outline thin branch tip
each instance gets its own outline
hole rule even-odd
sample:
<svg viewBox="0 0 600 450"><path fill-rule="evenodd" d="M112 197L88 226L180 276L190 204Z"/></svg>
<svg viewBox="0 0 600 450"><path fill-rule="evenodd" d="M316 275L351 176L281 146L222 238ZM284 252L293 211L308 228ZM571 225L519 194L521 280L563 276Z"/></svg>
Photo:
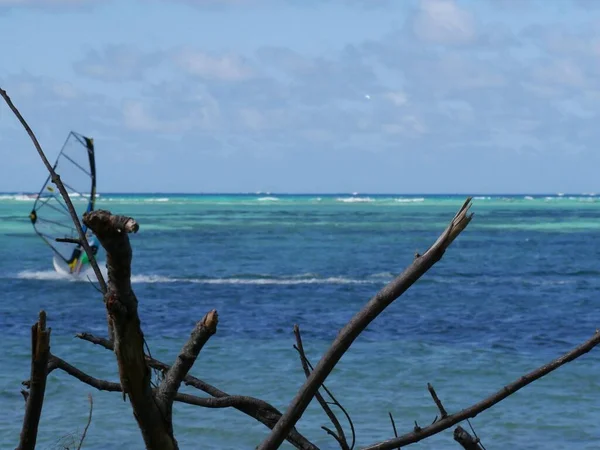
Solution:
<svg viewBox="0 0 600 450"><path fill-rule="evenodd" d="M446 418L448 416L447 412L444 407L435 390L431 384L427 382L427 387L430 394L440 413L442 419Z"/></svg>

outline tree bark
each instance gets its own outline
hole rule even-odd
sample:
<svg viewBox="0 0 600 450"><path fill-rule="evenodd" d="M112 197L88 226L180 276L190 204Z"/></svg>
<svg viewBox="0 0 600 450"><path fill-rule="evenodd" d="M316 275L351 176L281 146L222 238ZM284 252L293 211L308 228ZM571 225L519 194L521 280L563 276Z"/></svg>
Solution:
<svg viewBox="0 0 600 450"><path fill-rule="evenodd" d="M27 398L26 403L26 408L19 445L16 450L31 450L35 449L39 423L43 406L48 369L48 361L50 353L50 337L51 329L46 329L46 313L42 310L39 314L39 320L32 327L31 333L32 337L31 370L30 378L28 383L29 391L28 395L25 394L26 391L22 391Z"/></svg>
<svg viewBox="0 0 600 450"><path fill-rule="evenodd" d="M153 393L151 383L151 372L145 360L144 347L145 342L138 314L138 302L130 284L132 252L128 234L137 232L139 227L135 220L129 217L112 215L109 211L97 210L83 215L83 221L95 234L106 251L107 259L108 279L105 303L110 320L113 324L114 346L121 384L124 392L123 396L127 395L131 402L134 416L138 424L148 450L178 450L178 445L173 433L173 428L166 411L162 410Z"/></svg>

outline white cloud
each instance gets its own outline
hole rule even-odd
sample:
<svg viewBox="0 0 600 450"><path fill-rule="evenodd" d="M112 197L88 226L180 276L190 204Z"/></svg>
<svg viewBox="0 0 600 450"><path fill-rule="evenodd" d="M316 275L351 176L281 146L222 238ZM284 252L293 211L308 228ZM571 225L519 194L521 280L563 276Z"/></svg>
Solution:
<svg viewBox="0 0 600 450"><path fill-rule="evenodd" d="M386 98L395 105L398 106L402 106L406 104L408 102L406 94L404 92L396 91L390 91L385 94L385 98Z"/></svg>
<svg viewBox="0 0 600 450"><path fill-rule="evenodd" d="M158 52L144 53L133 47L122 45L109 45L101 50L90 50L83 59L74 64L74 69L80 74L105 81L133 81L142 79L145 71L158 65L161 61L162 54Z"/></svg>
<svg viewBox="0 0 600 450"><path fill-rule="evenodd" d="M239 81L251 77L253 73L250 67L239 57L232 55L213 56L203 52L188 49L184 49L176 53L173 58L175 63L190 74L204 78L228 81Z"/></svg>
<svg viewBox="0 0 600 450"><path fill-rule="evenodd" d="M536 67L533 71L534 78L545 83L561 85L569 87L581 88L586 86L588 83L586 76L580 66L574 62L567 59L561 59L557 60L553 60L548 64Z"/></svg>
<svg viewBox="0 0 600 450"><path fill-rule="evenodd" d="M122 110L125 126L131 130L136 131L143 131L159 133L178 133L187 131L194 128L194 120L189 117L178 119L160 119L154 116L153 114L144 103L138 100L126 100L123 105L123 110Z"/></svg>
<svg viewBox="0 0 600 450"><path fill-rule="evenodd" d="M418 14L413 25L416 36L423 40L439 44L460 44L470 42L474 40L476 34L474 20L470 13L461 9L453 0L421 0Z"/></svg>
<svg viewBox="0 0 600 450"><path fill-rule="evenodd" d="M80 95L78 90L71 83L65 82L60 82L58 81L53 83L51 87L52 91L57 97L65 99L75 99Z"/></svg>

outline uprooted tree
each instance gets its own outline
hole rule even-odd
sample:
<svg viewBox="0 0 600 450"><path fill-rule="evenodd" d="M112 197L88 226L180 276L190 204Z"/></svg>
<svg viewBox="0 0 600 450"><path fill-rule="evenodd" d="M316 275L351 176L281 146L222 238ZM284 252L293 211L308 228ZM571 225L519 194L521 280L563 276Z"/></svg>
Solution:
<svg viewBox="0 0 600 450"><path fill-rule="evenodd" d="M471 199L467 199L446 228L430 248L422 254L416 254L414 260L405 270L370 299L343 327L314 368L305 355L299 327L294 325L296 345L306 380L283 414L268 402L253 397L229 394L189 374L203 346L217 330L218 316L215 310L210 311L197 323L172 366L155 359L144 352L145 341L138 313L138 301L131 285L131 268L132 252L128 234L137 232L139 227L135 219L100 210L84 214L83 223L95 233L107 255L108 282L105 281L87 241L66 189L45 156L34 134L4 90L0 89L0 94L26 130L69 209L79 235L76 241L83 246L97 277L107 313L108 339L80 332L76 337L115 352L120 382L112 382L94 378L50 352L50 329L46 328L45 312L41 312L38 322L32 327L32 359L30 380L24 382L29 392L24 391L26 407L18 450L34 449L43 405L47 374L58 369L97 389L122 393L124 399L128 397L147 450L173 450L179 447L173 431L172 414L174 401L209 408L234 408L267 426L272 431L256 448L260 450L276 449L286 440L300 450L317 450L316 446L296 430L295 426L312 400L316 398L333 425L333 429L322 427L337 443L342 450L352 450L355 445L354 427L347 412L324 384L332 370L367 326L440 260L449 246L468 225L473 215L469 211ZM548 373L588 352L600 343L600 332L596 330L590 339L558 358L522 376L481 401L453 414L448 414L433 387L428 383L428 390L440 413L433 423L424 427L417 425L407 433L399 436L393 418L390 414L394 437L368 446L364 450L380 450L400 448L435 435L477 415ZM462 426L456 426L453 437L464 449L481 449L478 438L471 436ZM329 405L336 405L348 420L352 437L348 438L339 420ZM182 383L206 393L208 398L178 392ZM152 381L152 369L162 372L162 380L157 387Z"/></svg>

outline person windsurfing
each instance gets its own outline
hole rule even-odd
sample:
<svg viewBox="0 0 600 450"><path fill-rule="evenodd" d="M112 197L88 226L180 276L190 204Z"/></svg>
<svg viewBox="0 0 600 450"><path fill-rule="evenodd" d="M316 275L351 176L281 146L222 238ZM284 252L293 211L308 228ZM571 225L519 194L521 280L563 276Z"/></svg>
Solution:
<svg viewBox="0 0 600 450"><path fill-rule="evenodd" d="M77 245L73 251L71 258L67 262L71 273L79 273L81 269L85 264L89 264L89 259L87 254L81 245ZM99 243L95 235L91 235L91 236L88 242L94 256L96 255L99 247Z"/></svg>

